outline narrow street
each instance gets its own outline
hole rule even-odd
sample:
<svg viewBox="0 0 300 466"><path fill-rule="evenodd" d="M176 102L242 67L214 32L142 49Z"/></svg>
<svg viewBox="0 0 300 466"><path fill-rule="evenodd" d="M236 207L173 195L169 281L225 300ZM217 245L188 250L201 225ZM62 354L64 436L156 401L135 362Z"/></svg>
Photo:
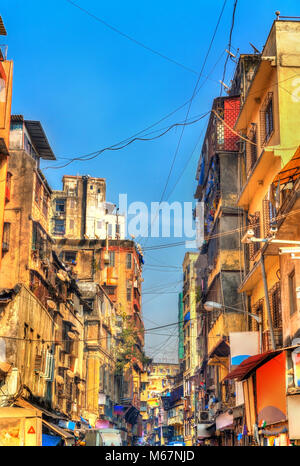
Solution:
<svg viewBox="0 0 300 466"><path fill-rule="evenodd" d="M250 15L243 1L146 3L56 0L36 6L34 0L15 6L8 0L4 0L0 23L0 101L0 373L0 446L50 446L111 447L98 450L108 462L126 461L132 464L157 461L200 462L203 447L300 446L300 20L296 0L279 1L283 14L266 0L257 5L257 13Z"/></svg>

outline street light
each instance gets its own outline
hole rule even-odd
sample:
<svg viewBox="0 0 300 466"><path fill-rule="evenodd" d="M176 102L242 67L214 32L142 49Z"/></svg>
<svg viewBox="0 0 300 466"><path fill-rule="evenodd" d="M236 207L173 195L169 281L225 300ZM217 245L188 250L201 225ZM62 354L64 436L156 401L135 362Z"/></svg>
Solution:
<svg viewBox="0 0 300 466"><path fill-rule="evenodd" d="M219 309L219 310L227 308L230 309L234 310L235 312L239 312L250 316L257 321L259 328L259 345L260 353L262 353L262 317L256 315L252 313L247 312L243 310L228 306L223 305L220 303L215 302L211 301L208 301L204 303L204 309L207 311L212 311L215 309Z"/></svg>

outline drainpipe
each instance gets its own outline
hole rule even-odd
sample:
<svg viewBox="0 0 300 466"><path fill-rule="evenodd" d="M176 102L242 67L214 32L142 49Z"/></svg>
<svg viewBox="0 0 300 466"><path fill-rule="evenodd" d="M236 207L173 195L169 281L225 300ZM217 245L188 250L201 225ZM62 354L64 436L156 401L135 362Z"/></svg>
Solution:
<svg viewBox="0 0 300 466"><path fill-rule="evenodd" d="M87 211L86 213L87 207L87 188L88 176L82 176L83 191L82 202L82 218L81 235L83 239L84 237L84 236L86 233L86 225Z"/></svg>
<svg viewBox="0 0 300 466"><path fill-rule="evenodd" d="M264 288L266 303L270 332L272 348L274 351L276 348L273 329L271 312L270 307L268 291L266 275L265 269L264 258L263 254L261 254L261 260L260 258L262 273Z"/></svg>

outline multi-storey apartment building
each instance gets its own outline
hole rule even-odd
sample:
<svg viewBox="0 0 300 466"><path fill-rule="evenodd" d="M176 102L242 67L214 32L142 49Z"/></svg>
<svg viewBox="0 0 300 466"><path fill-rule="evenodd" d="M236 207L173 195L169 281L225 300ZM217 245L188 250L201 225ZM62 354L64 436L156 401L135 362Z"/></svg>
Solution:
<svg viewBox="0 0 300 466"><path fill-rule="evenodd" d="M183 290L182 294L183 310L183 337L184 355L183 368L184 404L184 437L186 445L192 445L194 434L193 423L195 415L195 390L194 377L197 364L197 360L196 333L197 329L196 314L196 274L195 263L199 253L186 252L183 263Z"/></svg>
<svg viewBox="0 0 300 466"><path fill-rule="evenodd" d="M257 444L270 445L287 445L291 442L298 443L300 438L298 430L294 428L300 401L297 382L297 349L299 344L300 326L298 307L298 293L299 275L296 245L292 243L300 239L297 214L299 183L299 148L300 140L298 132L299 120L298 78L300 53L299 40L299 20L282 20L278 18L273 24L262 53L259 65L251 83L235 127L244 137L245 168L237 205L244 209L248 220L244 232L251 231L243 237L246 259L245 275L238 291L248 295L248 311L262 319L260 325L248 316L248 330L259 331L260 354L248 359L250 370L245 370L243 362L228 378L242 381L248 433ZM254 243L250 237L258 239ZM276 380L276 384L271 384L271 380Z"/></svg>
<svg viewBox="0 0 300 466"><path fill-rule="evenodd" d="M25 407L30 403L38 406L43 412L43 430L57 432L57 428L52 424L60 420L65 426L80 420L81 409L85 408L85 376L83 362L83 312L81 295L71 272L66 269L53 250L53 240L50 236L48 228L48 219L51 190L39 167L41 158L56 160L40 122L24 120L23 115L12 116L10 140L10 152L8 170L11 176L11 197L5 208L4 217L5 240L2 247L3 266L0 271L1 299L1 325L3 338L1 338L1 363L5 370L1 373L6 376L3 387L2 407L14 402ZM65 438L75 439L74 435L62 433Z"/></svg>
<svg viewBox="0 0 300 466"><path fill-rule="evenodd" d="M10 199L10 178L11 176L7 169L7 165L9 154L9 144L10 124L11 110L12 90L13 62L7 59L7 46L3 45L0 45L0 245L2 244L3 240L4 209L6 204ZM7 33L1 17L0 15L0 37L5 36ZM0 253L0 266L2 257Z"/></svg>
<svg viewBox="0 0 300 466"><path fill-rule="evenodd" d="M85 291L91 293L91 298L96 302L96 290L100 287L112 303L113 312L121 323L120 346L123 352L113 351L110 366L114 368L115 397L110 396L111 392L106 392L105 403L113 403L124 408L127 425L127 440L131 443L141 436L141 417L139 413L140 404L141 374L144 368L144 329L141 311L141 290L143 257L133 240L111 239L108 235L102 240L98 238L90 239L80 228L74 238L63 234L60 239L56 237L56 251L60 258L72 271L76 276L80 287L84 285ZM80 188L83 176L79 181L75 178L71 180L65 176L65 187L68 181L72 182L73 189ZM105 193L105 186L102 179L97 179L100 184L95 184L93 190L89 188L90 184L87 184L87 190L95 191L97 186L102 186L102 192ZM72 218L74 211L67 208L65 212L65 225L69 224L69 213ZM98 411L99 420L103 420L104 416L103 411L103 401ZM111 331L112 342L116 336L116 330L115 325ZM105 323L100 313L100 325L105 329ZM105 198L104 193L101 202ZM110 422L114 422L112 416ZM69 197L66 204L68 207ZM119 356L122 361L118 361Z"/></svg>
<svg viewBox="0 0 300 466"><path fill-rule="evenodd" d="M295 427L295 418L299 402L297 383L297 359L299 327L297 308L297 250L293 242L299 240L297 220L299 137L296 128L299 119L296 76L299 64L299 21L276 19L261 53L240 56L228 97L215 99L197 171L198 185L195 198L205 202L204 211L205 240L197 260L198 278L198 347L199 351L198 390L199 411L198 440L205 443L224 445L270 444L285 445L298 442L299 433Z"/></svg>
<svg viewBox="0 0 300 466"><path fill-rule="evenodd" d="M119 214L117 206L111 203L106 202L106 180L102 178L95 178L88 175L80 176L72 176L68 175L63 177L63 191L54 191L52 197L52 206L50 218L50 227L53 237L60 239L61 237L68 238L104 239L107 237L110 239L125 239L125 224L124 215Z"/></svg>

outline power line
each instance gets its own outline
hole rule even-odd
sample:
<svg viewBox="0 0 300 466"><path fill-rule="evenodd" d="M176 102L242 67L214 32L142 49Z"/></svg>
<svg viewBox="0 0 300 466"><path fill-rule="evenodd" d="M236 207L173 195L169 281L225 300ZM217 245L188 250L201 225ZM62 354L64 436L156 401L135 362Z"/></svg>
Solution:
<svg viewBox="0 0 300 466"><path fill-rule="evenodd" d="M205 113L195 120L189 122L185 121L184 123L175 123L167 128L164 132L158 135L151 138L143 138L135 137L126 143L119 147L115 147L121 143L116 144L112 146L106 147L97 152L92 156L87 158L86 156L78 157L69 160L66 164L59 166L53 166L45 167L44 170L49 169L59 169L64 168L69 165L73 162L77 160L78 161L86 161L91 160L97 157L105 151L109 150L114 151L120 150L126 147L136 141L150 141L155 140L163 136L175 127L180 126L189 126L196 123L205 117L209 112Z"/></svg>
<svg viewBox="0 0 300 466"><path fill-rule="evenodd" d="M192 73L197 74L197 72L191 68L183 64L152 48L146 45L140 41L130 36L101 18L92 13L84 8L80 6L71 0L65 0L70 4L86 14L102 24L106 27L125 38L139 46L164 59Z"/></svg>
<svg viewBox="0 0 300 466"><path fill-rule="evenodd" d="M212 47L219 24L226 4L227 0L224 0L223 6L218 18L218 19L213 35L208 48L205 58L196 83L193 92L191 99L190 98L188 109L186 114L185 121L187 121L188 117L191 107L193 101L196 94L197 88L203 71L209 54ZM162 202L165 193L168 185L169 181L177 156L181 142L184 132L184 125L181 132L180 136L171 165L163 191L161 196L160 203ZM145 245L147 242L148 238L146 238ZM157 212L156 215L157 217ZM151 224L152 225L153 221Z"/></svg>
<svg viewBox="0 0 300 466"><path fill-rule="evenodd" d="M231 50L231 44L233 28L234 28L235 14L237 3L238 0L235 0L233 9L231 27L229 36L228 49L229 53ZM228 53L225 60L223 74L222 78L222 82L224 82L226 73L226 69L228 60L230 55ZM221 96L223 88L223 86L221 82L220 96Z"/></svg>

